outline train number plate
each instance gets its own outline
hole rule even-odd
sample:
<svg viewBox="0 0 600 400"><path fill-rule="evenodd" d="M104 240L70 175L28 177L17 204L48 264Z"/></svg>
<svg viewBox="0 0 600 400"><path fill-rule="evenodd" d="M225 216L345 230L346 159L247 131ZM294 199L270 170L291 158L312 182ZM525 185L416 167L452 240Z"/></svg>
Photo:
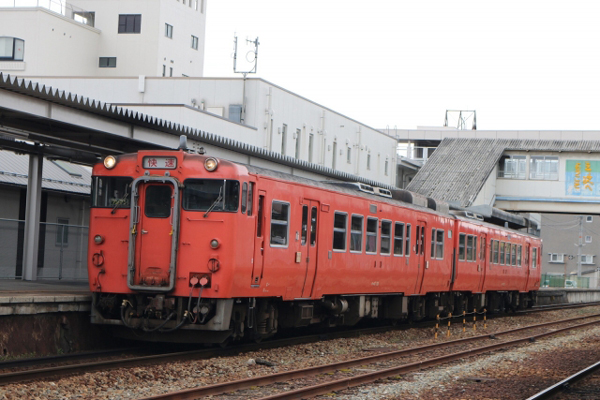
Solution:
<svg viewBox="0 0 600 400"><path fill-rule="evenodd" d="M175 169L177 166L177 157L154 157L150 156L143 158L143 168L148 169Z"/></svg>

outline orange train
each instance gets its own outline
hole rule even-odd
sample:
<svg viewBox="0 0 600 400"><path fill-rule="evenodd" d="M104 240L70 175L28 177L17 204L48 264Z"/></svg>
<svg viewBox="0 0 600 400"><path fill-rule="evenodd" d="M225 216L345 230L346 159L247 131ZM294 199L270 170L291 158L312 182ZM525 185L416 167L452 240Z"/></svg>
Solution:
<svg viewBox="0 0 600 400"><path fill-rule="evenodd" d="M535 236L447 212L441 212L395 199L400 191L378 190L366 185L319 182L190 152L183 147L175 151L144 151L107 158L93 169L88 261L90 288L93 294L92 323L112 325L118 335L142 340L217 343L245 338L257 340L271 336L281 329L317 325L325 328L354 324L362 320L418 320L451 313L476 310L505 311L533 306L540 281L541 240Z"/></svg>

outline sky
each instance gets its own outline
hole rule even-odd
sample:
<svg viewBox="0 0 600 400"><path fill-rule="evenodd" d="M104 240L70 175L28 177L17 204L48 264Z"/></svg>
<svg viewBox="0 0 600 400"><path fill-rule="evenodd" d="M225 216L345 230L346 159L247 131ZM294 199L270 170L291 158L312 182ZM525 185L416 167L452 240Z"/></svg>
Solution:
<svg viewBox="0 0 600 400"><path fill-rule="evenodd" d="M414 129L420 126L443 126L446 110L476 110L478 130L600 130L600 2L577 0L560 1L504 0L457 1L453 0L208 0L204 72L207 77L242 76L233 72L233 37L237 33L239 44L238 61L247 57L247 50L241 46L247 39L259 38L257 73L248 76L264 79L374 128Z"/></svg>

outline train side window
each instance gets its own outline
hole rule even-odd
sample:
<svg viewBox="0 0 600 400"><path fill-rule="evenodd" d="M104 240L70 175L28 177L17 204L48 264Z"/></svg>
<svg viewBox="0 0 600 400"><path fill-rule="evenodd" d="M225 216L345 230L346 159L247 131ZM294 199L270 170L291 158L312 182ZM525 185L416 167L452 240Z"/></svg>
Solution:
<svg viewBox="0 0 600 400"><path fill-rule="evenodd" d="M493 263L493 246L495 241L493 240L491 240L490 243L489 261L489 263Z"/></svg>
<svg viewBox="0 0 600 400"><path fill-rule="evenodd" d="M494 264L498 264L499 260L499 242L498 240L494 240L493 243L493 262Z"/></svg>
<svg viewBox="0 0 600 400"><path fill-rule="evenodd" d="M474 245L473 241L474 237L472 235L468 235L467 237L466 244L466 255L467 261L473 261L474 259L473 252L474 254Z"/></svg>
<svg viewBox="0 0 600 400"><path fill-rule="evenodd" d="M406 226L406 238L405 253L406 257L410 257L411 230L411 226L412 225L408 224Z"/></svg>
<svg viewBox="0 0 600 400"><path fill-rule="evenodd" d="M426 247L425 234L425 229L426 228L422 227L421 232L421 242L420 255L424 255L424 248Z"/></svg>
<svg viewBox="0 0 600 400"><path fill-rule="evenodd" d="M253 214L253 201L254 183L251 182L249 185L248 191L247 204L247 214L248 216L252 216Z"/></svg>
<svg viewBox="0 0 600 400"><path fill-rule="evenodd" d="M417 224L416 231L416 236L414 250L415 254L419 255L420 237L420 230L422 228L418 225Z"/></svg>
<svg viewBox="0 0 600 400"><path fill-rule="evenodd" d="M302 209L302 213L301 234L301 245L305 245L307 241L308 231L308 207L307 205L303 205Z"/></svg>
<svg viewBox="0 0 600 400"><path fill-rule="evenodd" d="M364 217L361 215L352 215L351 223L350 252L362 252L363 225L364 221Z"/></svg>
<svg viewBox="0 0 600 400"><path fill-rule="evenodd" d="M466 234L459 234L459 261L465 261L466 259Z"/></svg>
<svg viewBox="0 0 600 400"><path fill-rule="evenodd" d="M500 265L504 265L505 263L505 244L504 242L500 242L499 249L500 261Z"/></svg>
<svg viewBox="0 0 600 400"><path fill-rule="evenodd" d="M290 204L283 202L274 200L272 203L271 224L271 237L270 242L272 247L287 247L288 243L289 212Z"/></svg>
<svg viewBox="0 0 600 400"><path fill-rule="evenodd" d="M367 218L366 237L366 244L365 249L367 254L376 254L377 250L377 239L378 219L369 217Z"/></svg>
<svg viewBox="0 0 600 400"><path fill-rule="evenodd" d="M347 221L347 214L345 213L335 211L334 216L334 221L333 244L333 249L339 251L346 251L346 243Z"/></svg>
<svg viewBox="0 0 600 400"><path fill-rule="evenodd" d="M535 246L532 250L531 268L537 268L537 250L538 250Z"/></svg>
<svg viewBox="0 0 600 400"><path fill-rule="evenodd" d="M433 260L435 257L435 252L436 234L436 229L432 229L431 232L431 256L430 256Z"/></svg>
<svg viewBox="0 0 600 400"><path fill-rule="evenodd" d="M241 206L241 210L242 214L245 214L246 213L247 201L247 190L248 190L247 186L248 186L246 182L244 182L242 187Z"/></svg>
<svg viewBox="0 0 600 400"><path fill-rule="evenodd" d="M511 264L511 245L510 243L506 243L505 248L506 253L505 264L508 266L512 265Z"/></svg>
<svg viewBox="0 0 600 400"><path fill-rule="evenodd" d="M317 214L318 210L317 207L313 206L311 210L311 219L310 240L310 245L314 247L316 245L317 225Z"/></svg>
<svg viewBox="0 0 600 400"><path fill-rule="evenodd" d="M440 260L444 258L444 231L442 230L437 230L436 245L436 258Z"/></svg>
<svg viewBox="0 0 600 400"><path fill-rule="evenodd" d="M262 231L263 220L264 200L264 196L260 195L259 197L258 206L257 228L257 237L261 237L263 236Z"/></svg>
<svg viewBox="0 0 600 400"><path fill-rule="evenodd" d="M394 235L394 255L397 256L402 256L403 254L403 245L404 229L404 225L405 224L396 222L395 224Z"/></svg>
<svg viewBox="0 0 600 400"><path fill-rule="evenodd" d="M512 262L512 266L516 266L517 264L517 245L515 244L514 243L511 247Z"/></svg>
<svg viewBox="0 0 600 400"><path fill-rule="evenodd" d="M380 242L380 254L385 255L389 255L391 252L391 230L392 222L387 220L382 220L381 225Z"/></svg>
<svg viewBox="0 0 600 400"><path fill-rule="evenodd" d="M522 245L519 245L517 249L517 266L520 267L522 266Z"/></svg>

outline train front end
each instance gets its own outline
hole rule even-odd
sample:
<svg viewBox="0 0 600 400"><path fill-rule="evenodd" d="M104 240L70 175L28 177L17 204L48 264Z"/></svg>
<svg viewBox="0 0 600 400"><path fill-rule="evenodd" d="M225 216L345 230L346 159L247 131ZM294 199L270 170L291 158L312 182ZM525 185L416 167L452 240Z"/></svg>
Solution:
<svg viewBox="0 0 600 400"><path fill-rule="evenodd" d="M151 341L221 343L232 335L230 328L234 300L229 296L235 273L234 269L236 253L222 243L235 243L233 235L239 203L239 180L235 179L242 167L210 157L181 151L147 151L107 158L93 169L92 206L90 220L88 266L90 289L93 295L92 323L112 325L115 335Z"/></svg>

